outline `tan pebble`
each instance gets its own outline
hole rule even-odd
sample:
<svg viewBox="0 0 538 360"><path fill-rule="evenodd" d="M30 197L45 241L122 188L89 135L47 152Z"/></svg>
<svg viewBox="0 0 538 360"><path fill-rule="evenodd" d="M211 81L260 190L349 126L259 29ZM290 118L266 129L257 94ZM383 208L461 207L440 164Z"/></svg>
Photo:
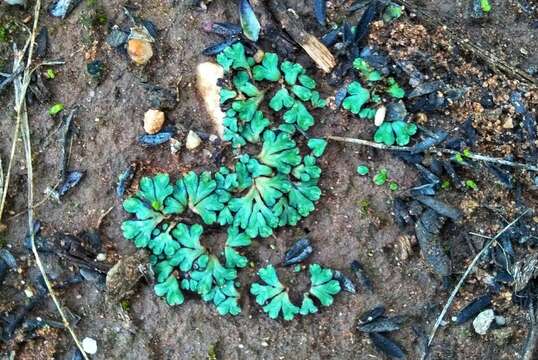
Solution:
<svg viewBox="0 0 538 360"><path fill-rule="evenodd" d="M128 46L127 50L128 54L132 61L139 65L144 65L148 63L153 56L153 52L151 43L140 39L130 39L128 42Z"/></svg>
<svg viewBox="0 0 538 360"><path fill-rule="evenodd" d="M265 54L263 50L259 49L258 49L256 53L255 53L253 57L256 63L261 63L263 59Z"/></svg>
<svg viewBox="0 0 538 360"><path fill-rule="evenodd" d="M159 110L155 109L149 109L144 115L144 129L147 134L154 134L158 133L161 129L163 125L165 120L165 116L163 112Z"/></svg>
<svg viewBox="0 0 538 360"><path fill-rule="evenodd" d="M427 115L424 113L418 113L416 116L416 122L420 124L426 124L428 119Z"/></svg>
<svg viewBox="0 0 538 360"><path fill-rule="evenodd" d="M194 131L190 130L187 136L185 145L188 150L192 150L198 147L201 143L201 139Z"/></svg>
<svg viewBox="0 0 538 360"><path fill-rule="evenodd" d="M514 128L513 119L510 117L509 116L502 126L505 129L512 129Z"/></svg>

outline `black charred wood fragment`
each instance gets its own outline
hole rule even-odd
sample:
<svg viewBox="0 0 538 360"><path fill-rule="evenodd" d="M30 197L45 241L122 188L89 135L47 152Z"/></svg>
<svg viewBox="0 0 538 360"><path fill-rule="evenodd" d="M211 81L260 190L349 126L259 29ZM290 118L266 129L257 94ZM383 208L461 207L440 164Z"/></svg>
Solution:
<svg viewBox="0 0 538 360"><path fill-rule="evenodd" d="M390 332L400 330L400 324L399 322L387 317L378 317L378 318L369 322L365 324L360 325L356 326L358 331L370 333L375 332L375 333L382 332Z"/></svg>
<svg viewBox="0 0 538 360"><path fill-rule="evenodd" d="M341 30L341 26L331 30L322 36L320 40L325 46L330 47L337 43Z"/></svg>
<svg viewBox="0 0 538 360"><path fill-rule="evenodd" d="M406 203L401 198L397 197L395 197L393 205L393 209L395 221L401 228L404 228L406 225L414 223L409 213L409 209Z"/></svg>
<svg viewBox="0 0 538 360"><path fill-rule="evenodd" d="M351 269L352 271L355 275L358 281L360 286L366 289L371 292L373 291L373 286L372 282L364 269L364 268L360 262L356 260L354 260L351 264Z"/></svg>
<svg viewBox="0 0 538 360"><path fill-rule="evenodd" d="M409 189L410 194L413 196L418 196L422 195L427 196L435 196L439 187L439 183L427 183L422 185L414 187Z"/></svg>
<svg viewBox="0 0 538 360"><path fill-rule="evenodd" d="M333 278L338 281L342 289L350 293L355 294L356 292L356 288L352 280L344 274L338 270L334 270L336 271L333 271Z"/></svg>
<svg viewBox="0 0 538 360"><path fill-rule="evenodd" d="M462 127L463 132L465 137L465 141L468 146L474 146L477 140L478 136L476 129L473 126L473 122L471 117L469 117L464 123Z"/></svg>
<svg viewBox="0 0 538 360"><path fill-rule="evenodd" d="M381 334L377 333L369 333L369 336L376 348L388 356L394 358L401 359L405 358L405 353L401 346L394 341L387 337Z"/></svg>
<svg viewBox="0 0 538 360"><path fill-rule="evenodd" d="M430 208L442 216L449 218L454 221L458 221L462 218L462 214L460 210L449 205L443 202L433 198L425 196L414 196L414 198L426 206Z"/></svg>
<svg viewBox="0 0 538 360"><path fill-rule="evenodd" d="M470 303L462 309L453 317L452 316L452 320L456 325L460 325L470 320L476 316L482 311L491 305L492 296L490 294L486 294L475 299Z"/></svg>
<svg viewBox="0 0 538 360"><path fill-rule="evenodd" d="M48 46L49 40L48 28L46 27L42 27L39 32L36 38L36 55L37 57L42 59L46 57L47 55Z"/></svg>
<svg viewBox="0 0 538 360"><path fill-rule="evenodd" d="M232 36L223 41L217 43L210 46L206 48L202 51L202 54L206 56L213 56L218 54L228 47L239 41L239 37L235 36Z"/></svg>
<svg viewBox="0 0 538 360"><path fill-rule="evenodd" d="M449 177L451 181L452 184L458 189L462 189L463 187L463 182L459 176L457 174L455 169L450 162L451 161L443 161L442 163L445 171Z"/></svg>
<svg viewBox="0 0 538 360"><path fill-rule="evenodd" d="M370 29L369 27L372 22L377 18L383 6L381 2L376 0L372 0L364 12L356 27L354 42L359 45L363 39L368 35Z"/></svg>
<svg viewBox="0 0 538 360"><path fill-rule="evenodd" d="M122 198L125 193L126 189L129 187L131 182L134 177L136 168L136 164L132 163L134 164L130 164L126 170L122 172L118 178L119 179L118 183L116 187L116 195L118 198Z"/></svg>
<svg viewBox="0 0 538 360"><path fill-rule="evenodd" d="M415 230L417 239L423 255L425 259L432 267L435 272L444 277L450 275L451 271L451 265L450 260L444 251L440 241L440 231L446 220L437 213L437 212L431 209L427 209L421 216L419 220L415 224Z"/></svg>
<svg viewBox="0 0 538 360"><path fill-rule="evenodd" d="M440 178L425 167L423 165L419 164L415 164L415 166L419 172L421 176L426 182L436 184L440 183Z"/></svg>
<svg viewBox="0 0 538 360"><path fill-rule="evenodd" d="M435 131L432 135L427 137L423 140L415 145L411 153L415 154L424 152L430 149L430 148L439 144L446 140L449 134L442 130Z"/></svg>
<svg viewBox="0 0 538 360"><path fill-rule="evenodd" d="M441 80L436 80L432 81L426 82L420 84L410 92L407 96L410 99L425 95L427 95L439 90L445 86L444 82Z"/></svg>
<svg viewBox="0 0 538 360"><path fill-rule="evenodd" d="M288 266L300 263L308 258L312 253L313 249L308 238L301 238L295 242L292 246L285 254L283 262L284 266Z"/></svg>
<svg viewBox="0 0 538 360"><path fill-rule="evenodd" d="M502 169L494 164L486 163L486 167L490 173L494 175L496 179L496 182L500 184L504 187L510 190L514 188L513 177L509 172Z"/></svg>
<svg viewBox="0 0 538 360"><path fill-rule="evenodd" d="M326 0L314 0L313 4L314 14L315 17L318 23L323 26L326 24L326 9L327 3L326 5Z"/></svg>
<svg viewBox="0 0 538 360"><path fill-rule="evenodd" d="M385 311L385 307L383 305L379 305L361 314L359 318L358 324L361 325L371 322L376 319L384 315Z"/></svg>

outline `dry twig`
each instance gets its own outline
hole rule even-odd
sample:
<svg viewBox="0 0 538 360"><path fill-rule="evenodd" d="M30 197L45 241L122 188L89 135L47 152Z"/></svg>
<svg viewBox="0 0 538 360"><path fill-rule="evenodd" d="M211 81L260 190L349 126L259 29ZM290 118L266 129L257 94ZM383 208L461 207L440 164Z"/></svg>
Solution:
<svg viewBox="0 0 538 360"><path fill-rule="evenodd" d="M14 44L15 55L14 57L15 69L22 65L27 49L28 53L24 72L14 79L16 123L15 135L13 139L12 153L6 182L5 191L9 180L9 172L11 168L11 163L13 159L15 146L18 135L19 127L22 129L22 136L25 153L25 159L27 171L27 191L28 197L27 201L28 221L29 230L33 228L33 180L32 157L31 142L29 124L26 103L26 93L33 73L37 67L31 68L32 63L33 51L35 44L35 40L41 7L41 0L36 0L34 11L34 16L33 27L28 40L23 51L19 52ZM69 332L85 360L88 358L68 320L48 278L36 247L35 242L34 232L30 230L30 237L32 250L38 267L51 297L59 313L65 327ZM1 206L0 211L3 209L5 198L4 192Z"/></svg>
<svg viewBox="0 0 538 360"><path fill-rule="evenodd" d="M326 138L330 140L361 145L372 147L383 150L400 151L410 152L415 149L412 147L390 146L366 140L361 139L328 135ZM527 164L509 161L501 158L492 157L480 154L472 153L470 154L466 154L465 157L478 161L488 162L511 167L524 169L526 170L538 172L538 166L530 164ZM455 155L460 153L454 150L442 148L433 148L428 151L434 155L448 154Z"/></svg>

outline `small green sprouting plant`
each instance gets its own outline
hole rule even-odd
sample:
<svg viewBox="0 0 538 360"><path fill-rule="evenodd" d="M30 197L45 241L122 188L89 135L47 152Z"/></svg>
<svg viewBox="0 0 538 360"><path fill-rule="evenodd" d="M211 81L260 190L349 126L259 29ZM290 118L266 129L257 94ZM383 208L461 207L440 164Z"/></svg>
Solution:
<svg viewBox="0 0 538 360"><path fill-rule="evenodd" d="M284 74L284 78L288 85L295 85L297 80L299 76L305 72L304 68L299 64L293 63L289 61L284 61L281 65L281 69Z"/></svg>
<svg viewBox="0 0 538 360"><path fill-rule="evenodd" d="M361 214L363 217L367 216L370 208L370 203L368 199L361 199L358 203L358 204Z"/></svg>
<svg viewBox="0 0 538 360"><path fill-rule="evenodd" d="M402 7L396 4L390 3L385 9L383 15L383 21L386 23L390 23L399 18L402 14Z"/></svg>
<svg viewBox="0 0 538 360"><path fill-rule="evenodd" d="M471 149L465 148L463 151L463 156L467 158L471 158L472 154L473 153L469 150Z"/></svg>
<svg viewBox="0 0 538 360"><path fill-rule="evenodd" d="M364 176L368 174L369 172L369 168L367 166L363 165L359 165L356 170L359 175Z"/></svg>
<svg viewBox="0 0 538 360"><path fill-rule="evenodd" d="M400 146L404 146L408 144L412 135L416 134L417 130L416 124L412 123L407 123L403 121L395 121L391 122L384 122L376 131L374 135L374 141L379 143L383 143L388 146L392 145L396 142Z"/></svg>
<svg viewBox="0 0 538 360"><path fill-rule="evenodd" d="M378 186L380 186L384 185L388 178L388 170L383 168L384 169L380 169L376 174L373 179L374 184Z"/></svg>
<svg viewBox="0 0 538 360"><path fill-rule="evenodd" d="M130 309L130 304L129 300L125 299L120 301L120 305L123 311L124 311L128 312Z"/></svg>
<svg viewBox="0 0 538 360"><path fill-rule="evenodd" d="M393 181L392 180L389 184L389 189L392 191L397 191L399 188L399 186L397 182Z"/></svg>
<svg viewBox="0 0 538 360"><path fill-rule="evenodd" d="M449 189L451 185L449 180L446 180L446 179L442 181L441 188L447 190L445 189Z"/></svg>
<svg viewBox="0 0 538 360"><path fill-rule="evenodd" d="M8 32L7 28L3 25L0 25L0 43L4 43L8 41Z"/></svg>
<svg viewBox="0 0 538 360"><path fill-rule="evenodd" d="M363 105L369 101L370 97L370 92L366 89L361 86L361 84L355 81L348 85L348 92L350 95L343 100L342 107L347 110L348 110L354 114L359 114L360 111Z"/></svg>
<svg viewBox="0 0 538 360"><path fill-rule="evenodd" d="M391 96L397 99L401 99L405 96L405 92L400 86L394 79L389 77L387 80L388 84L387 93Z"/></svg>
<svg viewBox="0 0 538 360"><path fill-rule="evenodd" d="M208 352L207 359L208 360L218 360L216 346L218 345L216 344L211 344L208 348L207 354Z"/></svg>
<svg viewBox="0 0 538 360"><path fill-rule="evenodd" d="M220 93L220 103L221 105L225 103L229 100L233 99L237 97L237 92L229 89L223 88L221 88Z"/></svg>
<svg viewBox="0 0 538 360"><path fill-rule="evenodd" d="M316 157L318 157L322 156L325 151L327 145L327 141L323 139L313 138L312 138L308 140L307 144L308 148L312 151L312 155Z"/></svg>
<svg viewBox="0 0 538 360"><path fill-rule="evenodd" d="M301 265L298 264L294 266L293 271L293 272L297 273L301 271L302 269Z"/></svg>
<svg viewBox="0 0 538 360"><path fill-rule="evenodd" d="M57 76L56 75L55 71L51 68L47 69L46 73L46 77L49 79L53 79Z"/></svg>
<svg viewBox="0 0 538 360"><path fill-rule="evenodd" d="M316 298L322 306L330 306L333 302L333 297L341 291L339 282L333 278L333 273L331 269L323 268L318 264L311 264L309 267L311 285L308 293L304 294L301 307L294 305L291 301L286 288L280 282L273 264L259 270L258 275L265 284L253 283L250 290L252 294L256 296L256 302L263 306L263 310L268 313L271 318L275 319L281 314L284 319L289 321L299 314L304 316L318 312L318 308L313 301L312 297Z"/></svg>
<svg viewBox="0 0 538 360"><path fill-rule="evenodd" d="M382 80L382 74L378 71L374 69L363 59L359 57L355 59L353 63L353 67L359 71L364 78L365 80L374 82Z"/></svg>
<svg viewBox="0 0 538 360"><path fill-rule="evenodd" d="M478 186L477 186L476 182L470 179L469 179L465 181L465 186L470 189L474 190L478 190Z"/></svg>
<svg viewBox="0 0 538 360"><path fill-rule="evenodd" d="M453 160L460 164L463 164L464 163L464 159L462 154L458 152L454 155Z"/></svg>
<svg viewBox="0 0 538 360"><path fill-rule="evenodd" d="M488 13L490 12L492 8L490 3L489 0L480 0L480 4L481 8L484 13Z"/></svg>
<svg viewBox="0 0 538 360"><path fill-rule="evenodd" d="M58 102L59 103L56 103L48 109L48 114L51 116L57 115L59 113L64 110L64 106L63 104Z"/></svg>

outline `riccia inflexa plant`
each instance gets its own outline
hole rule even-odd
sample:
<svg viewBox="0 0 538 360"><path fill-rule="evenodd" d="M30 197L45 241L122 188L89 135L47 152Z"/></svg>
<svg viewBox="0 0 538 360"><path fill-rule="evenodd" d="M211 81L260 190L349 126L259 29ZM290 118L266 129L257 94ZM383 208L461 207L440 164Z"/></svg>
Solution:
<svg viewBox="0 0 538 360"><path fill-rule="evenodd" d="M138 193L124 201L123 207L133 218L122 222L123 237L133 241L136 247L151 250L151 262L156 276L155 293L171 305L181 305L186 291L197 294L205 301L213 304L219 313L237 315L240 311L237 271L247 266L249 260L241 253L254 239L269 237L277 228L289 225L293 226L313 211L321 193L318 183L322 171L316 163L327 145L326 140L308 137L307 132L315 123L311 110L327 105L316 89L316 82L308 76L301 65L287 61L280 63L278 55L266 52L259 64L246 55L242 43L236 43L219 54L216 59L226 72L221 91L221 106L226 115L224 122L224 140L230 143L233 150L235 163L222 167L216 172L188 172L173 182L166 173L140 179ZM258 272L265 285L254 283L250 289L257 301L273 319L280 314L289 321L297 314L304 315L318 311L313 299L325 306L332 304L332 296L341 291L338 282L332 279L332 271L313 263L310 267L311 286L300 307L292 304L283 286L278 280L275 269L270 266ZM222 253L214 254L204 245L204 225L220 225L227 235ZM186 212L194 215L194 223L182 223ZM272 122L261 109L271 112Z"/></svg>

